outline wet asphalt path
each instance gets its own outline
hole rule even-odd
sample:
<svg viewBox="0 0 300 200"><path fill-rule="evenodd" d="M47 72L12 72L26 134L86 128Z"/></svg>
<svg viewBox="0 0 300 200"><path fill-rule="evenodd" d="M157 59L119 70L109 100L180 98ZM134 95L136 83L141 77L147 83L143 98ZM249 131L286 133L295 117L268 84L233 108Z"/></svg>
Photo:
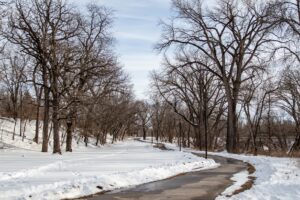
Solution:
<svg viewBox="0 0 300 200"><path fill-rule="evenodd" d="M222 157L218 156L208 156L216 161L216 162L221 164L219 168L188 173L168 179L150 183L144 184L136 187L121 191L116 191L108 193L96 195L83 199L94 200L166 200L213 200L219 195L228 187L234 183L230 179L234 174L247 169L247 164L241 161L229 158ZM199 154L195 154L199 156L204 156Z"/></svg>

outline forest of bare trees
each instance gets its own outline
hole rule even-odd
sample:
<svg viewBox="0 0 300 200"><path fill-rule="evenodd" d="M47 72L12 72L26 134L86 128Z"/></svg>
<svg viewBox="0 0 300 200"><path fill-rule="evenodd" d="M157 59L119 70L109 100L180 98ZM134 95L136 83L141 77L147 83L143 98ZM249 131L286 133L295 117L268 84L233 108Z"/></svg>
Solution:
<svg viewBox="0 0 300 200"><path fill-rule="evenodd" d="M116 138L123 132L129 129L130 121L135 112L132 105L133 99L129 79L120 66L113 49L114 41L111 30L112 26L112 11L107 8L93 4L88 4L84 11L80 11L65 1L57 0L16 0L2 5L4 10L2 19L1 38L2 49L1 56L1 115L12 118L16 121L18 117L21 121L36 120L36 132L34 142L39 143L40 134L42 134L42 152L48 152L49 137L53 137L53 153L61 153L61 144L65 141L67 151L72 151L72 138L74 133L80 134L87 143L89 137L97 137L97 142L105 143L106 133L115 134ZM14 130L12 140L15 136L16 130ZM42 122L42 131L39 127ZM116 110L112 114L111 110Z"/></svg>
<svg viewBox="0 0 300 200"><path fill-rule="evenodd" d="M13 141L18 133L22 138L27 137L23 128L15 126L18 118L25 127L28 121L35 120L35 137L31 138L34 142L42 144L41 152L48 152L50 136L53 140L53 153L62 153L62 148L72 153L74 139L81 140L87 145L93 141L97 145L105 144L109 135L113 141L122 140L128 136L151 137L152 142L164 141L177 143L179 147L188 147L214 151L225 150L232 153L246 152L256 154L271 154L275 153L299 155L300 145L300 55L299 47L300 31L300 0L241 1L233 0L216 0L215 6L209 6L200 0L172 0L173 15L167 20L161 22L161 39L154 48L163 56L162 68L151 73L151 98L147 100L135 100L130 79L122 67L114 50L113 23L113 11L108 8L91 3L80 9L73 6L70 1L58 0L15 0L1 2L0 59L0 116L14 119L15 125L12 136Z"/></svg>
<svg viewBox="0 0 300 200"><path fill-rule="evenodd" d="M287 152L292 155L299 151L299 99L298 95L299 91L299 34L300 0L282 1L244 1L224 0L216 1L216 5L209 7L199 0L172 0L172 7L175 14L168 20L161 22L162 32L161 40L155 48L164 55L163 69L153 73L153 88L163 105L179 116L176 123L185 124L184 129L180 126L181 137L187 138L183 136L189 133L188 140L193 137L193 145L201 149L220 150L224 148L230 153L249 152L254 153ZM162 119L161 123L168 123L169 118ZM166 108L162 107L160 112L165 112ZM185 138L182 142L185 146Z"/></svg>

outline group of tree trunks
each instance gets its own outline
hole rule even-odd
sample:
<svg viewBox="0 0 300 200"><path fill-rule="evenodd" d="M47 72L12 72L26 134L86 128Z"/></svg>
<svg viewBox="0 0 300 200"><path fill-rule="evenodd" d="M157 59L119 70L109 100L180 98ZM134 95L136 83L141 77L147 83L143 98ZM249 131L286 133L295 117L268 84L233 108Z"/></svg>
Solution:
<svg viewBox="0 0 300 200"><path fill-rule="evenodd" d="M172 4L175 15L169 20L161 23L162 29L162 38L156 47L164 56L164 69L153 74L153 85L156 91L169 106L186 122L191 126L198 129L199 133L195 133L197 144L201 148L212 135L218 139L220 130L226 128L226 148L228 152L237 153L242 149L241 145L243 134L241 130L246 127L249 138L246 142L247 149L250 145L255 155L258 148L265 145L258 145L258 135L263 135L264 126L268 126L269 141L274 134L289 134L287 133L275 133L270 130L270 125L275 119L274 113L287 115L280 122L295 120L293 124L295 131L291 134L294 138L288 151L292 153L299 150L299 98L298 94L300 90L299 84L300 78L299 58L300 6L300 0L280 1L246 1L224 0L216 1L214 6L205 5L204 1L194 0L173 0ZM281 72L279 77L274 71ZM278 65L281 69L274 70Z"/></svg>
<svg viewBox="0 0 300 200"><path fill-rule="evenodd" d="M15 0L10 2L1 2L1 73L0 77L1 115L13 118L16 123L12 138L15 139L17 119L20 119L20 135L25 137L25 125L28 120L36 120L35 143L42 143L42 151L47 152L51 136L53 153L62 153L61 148L64 143L66 151L72 151L72 142L75 136L88 144L91 136L96 145L106 143L108 134L112 136L112 142L127 136L142 136L145 140L148 135L157 140L176 141L181 146L212 150L221 149L224 145L228 152L235 153L243 151L257 153L262 150L271 152L279 149L292 155L300 150L300 53L299 49L300 29L300 0L247 1L227 0L216 0L214 6L206 5L202 0L172 0L173 17L161 23L162 37L156 48L164 57L162 69L152 73L152 95L149 101L134 100L129 79L120 66L114 51L114 39L112 35L112 10L96 4L89 4L84 8L78 9L65 0Z"/></svg>

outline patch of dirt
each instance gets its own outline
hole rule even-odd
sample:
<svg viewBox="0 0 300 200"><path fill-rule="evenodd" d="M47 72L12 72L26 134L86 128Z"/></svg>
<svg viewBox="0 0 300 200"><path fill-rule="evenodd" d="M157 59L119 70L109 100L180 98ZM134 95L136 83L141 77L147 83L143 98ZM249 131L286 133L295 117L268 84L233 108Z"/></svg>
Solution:
<svg viewBox="0 0 300 200"><path fill-rule="evenodd" d="M256 170L254 166L249 163L247 163L247 167L248 165L247 170L248 171L250 175L254 173Z"/></svg>
<svg viewBox="0 0 300 200"><path fill-rule="evenodd" d="M67 199L62 199L65 200L86 200L93 197L97 196L102 195L108 192L111 192L111 190L106 190L108 191L102 191L95 194L85 196L77 198ZM99 189L100 189L98 186L96 187Z"/></svg>
<svg viewBox="0 0 300 200"><path fill-rule="evenodd" d="M160 149L161 150L171 150L167 148L166 147L164 144L158 143L159 144L154 144L153 147L156 148Z"/></svg>
<svg viewBox="0 0 300 200"><path fill-rule="evenodd" d="M233 197L231 196L236 195L252 188L252 186L253 186L256 179L256 177L252 176L248 176L248 181L242 185L240 189L234 191L232 195L227 195L227 197ZM249 174L249 175L253 174L256 170L254 166L249 163L247 163L247 170Z"/></svg>
<svg viewBox="0 0 300 200"><path fill-rule="evenodd" d="M256 180L256 177L250 176L248 178L249 180L241 186L241 188L233 192L233 193L230 197L234 195L236 195L252 188L253 185L255 180Z"/></svg>

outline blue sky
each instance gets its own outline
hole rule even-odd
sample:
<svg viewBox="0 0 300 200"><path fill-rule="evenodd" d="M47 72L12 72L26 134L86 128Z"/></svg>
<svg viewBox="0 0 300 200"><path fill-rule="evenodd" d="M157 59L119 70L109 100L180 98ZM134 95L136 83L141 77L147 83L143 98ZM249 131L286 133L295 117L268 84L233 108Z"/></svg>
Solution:
<svg viewBox="0 0 300 200"><path fill-rule="evenodd" d="M125 70L129 75L134 86L134 90L136 97L141 99L148 97L150 79L149 74L153 69L158 69L161 61L160 55L152 49L160 37L161 29L158 25L160 19L165 19L169 17L171 12L170 9L171 5L169 0L94 0L94 2L104 5L114 10L115 17L114 28L114 33L117 40L116 47L116 51L119 56L120 63L123 65ZM83 4L90 2L87 0L74 0Z"/></svg>

